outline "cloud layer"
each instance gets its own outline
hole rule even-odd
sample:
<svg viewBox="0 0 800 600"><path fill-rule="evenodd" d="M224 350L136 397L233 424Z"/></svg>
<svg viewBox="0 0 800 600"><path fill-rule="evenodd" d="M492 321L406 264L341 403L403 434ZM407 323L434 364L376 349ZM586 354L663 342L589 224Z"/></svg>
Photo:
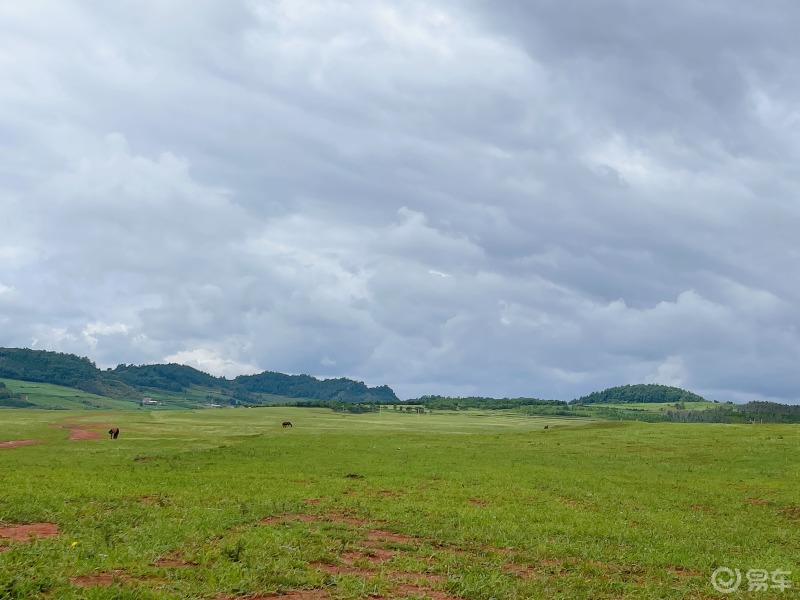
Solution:
<svg viewBox="0 0 800 600"><path fill-rule="evenodd" d="M101 366L177 361L223 376L267 370L353 378L392 386L402 398L428 393L571 398L611 385L648 381L678 385L719 400L773 399L800 403L800 293L794 279L800 270L799 121L796 67L800 10L794 3L689 2L642 6L621 0L580 5L548 2L370 2L271 1L102 3L42 0L0 6L0 189L0 344L87 354Z"/></svg>

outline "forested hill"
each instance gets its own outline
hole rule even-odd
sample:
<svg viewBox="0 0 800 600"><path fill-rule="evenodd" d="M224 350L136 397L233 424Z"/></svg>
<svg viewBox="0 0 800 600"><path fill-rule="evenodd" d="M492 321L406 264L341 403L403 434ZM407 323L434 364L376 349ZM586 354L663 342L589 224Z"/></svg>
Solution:
<svg viewBox="0 0 800 600"><path fill-rule="evenodd" d="M267 371L260 374L239 376L231 380L213 376L188 366L175 364L137 365L120 364L114 369L100 370L90 359L70 354L30 349L0 348L0 377L12 379L68 386L95 394L117 398L132 398L156 391L183 392L191 388L201 388L228 395L241 401L258 403L262 394L302 399L331 400L342 402L399 402L398 398L388 386L367 387L364 383L344 378L322 380L306 375L289 375Z"/></svg>
<svg viewBox="0 0 800 600"><path fill-rule="evenodd" d="M87 358L69 354L26 349L6 348L0 348L0 377L4 377L32 381L51 383L71 387L76 387L81 383L95 380L100 378L100 372L92 362Z"/></svg>
<svg viewBox="0 0 800 600"><path fill-rule="evenodd" d="M570 404L619 404L642 403L673 403L702 402L706 401L703 397L683 389L670 386L655 384L635 384L609 388L605 390L591 393L587 395L573 400Z"/></svg>
<svg viewBox="0 0 800 600"><path fill-rule="evenodd" d="M398 402L399 400L391 388L385 385L369 388L363 383L344 378L320 380L307 375L289 375L273 372L264 372L256 375L245 375L239 376L232 382L236 389L250 393L265 393L297 398L311 398L321 400L329 400L367 402Z"/></svg>

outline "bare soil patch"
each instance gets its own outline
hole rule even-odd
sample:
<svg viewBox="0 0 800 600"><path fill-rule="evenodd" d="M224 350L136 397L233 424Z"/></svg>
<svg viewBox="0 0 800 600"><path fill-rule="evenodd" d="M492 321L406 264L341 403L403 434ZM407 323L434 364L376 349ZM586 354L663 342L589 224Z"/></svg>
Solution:
<svg viewBox="0 0 800 600"><path fill-rule="evenodd" d="M324 562L318 561L309 563L310 567L334 576L353 576L365 579L372 579L380 573L394 583L390 598L403 598L411 596L423 596L431 600L461 600L459 597L434 589L447 579L441 574L396 571L386 568L385 563L404 551L385 547L387 544L418 545L424 540L413 536L374 528L362 533L363 537L356 547L339 553L337 562ZM297 514L291 514L268 517L259 520L264 524L277 524L293 520L316 523L342 523L356 527L373 526L382 522L359 518L339 513L318 516ZM265 598L285 599L290 598L316 600L330 597L322 590L297 590L288 594L279 594L271 596L259 596L258 600ZM314 499L307 499L307 503L315 504ZM376 598L385 598L388 596L370 596Z"/></svg>
<svg viewBox="0 0 800 600"><path fill-rule="evenodd" d="M552 568L555 567L560 567L563 563L563 561L559 559L546 559L539 561L539 564L543 566Z"/></svg>
<svg viewBox="0 0 800 600"><path fill-rule="evenodd" d="M392 551L381 548L376 548L368 551L354 550L343 552L339 557L343 564L350 566L354 565L358 561L367 561L374 565L378 565L383 562L391 559L396 554Z"/></svg>
<svg viewBox="0 0 800 600"><path fill-rule="evenodd" d="M379 563L384 561L389 560L393 557L395 553L393 551L382 548L374 548L364 555L367 559L374 563Z"/></svg>
<svg viewBox="0 0 800 600"><path fill-rule="evenodd" d="M35 523L33 524L23 524L0 527L0 538L16 541L28 541L33 538L39 537L44 538L57 536L59 533L58 526L53 523Z"/></svg>
<svg viewBox="0 0 800 600"><path fill-rule="evenodd" d="M89 430L84 429L70 428L69 440L87 440L100 439L103 437L100 432Z"/></svg>
<svg viewBox="0 0 800 600"><path fill-rule="evenodd" d="M324 590L316 589L310 589L308 590L295 590L279 594L248 596L241 597L227 596L220 597L216 600L306 600L327 600L331 597Z"/></svg>
<svg viewBox="0 0 800 600"><path fill-rule="evenodd" d="M284 600L321 600L329 598L329 595L323 590L300 590L283 595L279 595L265 596L260 599L258 597L252 600L263 600L280 598Z"/></svg>
<svg viewBox="0 0 800 600"><path fill-rule="evenodd" d="M756 506L763 506L768 504L769 502L768 500L757 498L747 498L746 501L748 504Z"/></svg>
<svg viewBox="0 0 800 600"><path fill-rule="evenodd" d="M390 574L393 579L407 583L422 582L425 584L432 586L447 580L447 576L440 574L428 573L395 571Z"/></svg>
<svg viewBox="0 0 800 600"><path fill-rule="evenodd" d="M779 509L779 513L786 518L792 520L800 520L800 505L793 504L789 504Z"/></svg>
<svg viewBox="0 0 800 600"><path fill-rule="evenodd" d="M309 563L309 566L334 576L354 576L366 579L374 578L380 572L395 583L390 598L402 598L410 596L424 596L431 600L462 600L458 597L435 589L437 585L446 580L445 575L387 570L384 564L403 551L387 548L386 544L419 545L423 540L417 537L376 528L363 532L363 539L358 543L359 547L350 549L339 554L337 563L332 563L320 561ZM339 513L318 516L297 514L290 514L266 517L259 521L263 524L277 524L293 520L299 520L312 523L342 523L357 527L373 526L383 522L355 517ZM257 598L291 598L316 600L329 597L319 590L298 590L287 595L261 596ZM306 499L307 504L317 504L316 499ZM370 596L376 598L383 598L386 596ZM294 593L311 595L290 595Z"/></svg>
<svg viewBox="0 0 800 600"><path fill-rule="evenodd" d="M160 567L195 567L198 565L193 562L187 561L178 553L172 553L167 556L161 557L152 563L153 566Z"/></svg>
<svg viewBox="0 0 800 600"><path fill-rule="evenodd" d="M78 422L66 420L64 422L51 424L52 427L65 428L69 430L69 440L84 440L99 439L103 438L106 434L105 428L113 425L110 423L96 423Z"/></svg>
<svg viewBox="0 0 800 600"><path fill-rule="evenodd" d="M399 497L405 494L401 490L384 489L376 490L372 489L366 491L369 493L381 497L386 498Z"/></svg>
<svg viewBox="0 0 800 600"><path fill-rule="evenodd" d="M694 577L703 575L703 572L696 569L681 566L674 565L666 568L671 574L683 577Z"/></svg>
<svg viewBox="0 0 800 600"><path fill-rule="evenodd" d="M261 518L259 522L263 524L270 524L279 523L287 521L297 520L308 523L322 523L327 522L342 523L359 527L376 523L376 521L354 517L340 513L332 513L328 515L311 515L298 513L296 514L286 514Z"/></svg>
<svg viewBox="0 0 800 600"><path fill-rule="evenodd" d="M144 582L161 581L156 579L146 579L131 577L123 569L116 569L111 572L107 572L90 575L86 575L70 577L69 580L72 585L89 588L90 587L106 587L111 585L116 582Z"/></svg>
<svg viewBox="0 0 800 600"><path fill-rule="evenodd" d="M418 538L403 534L399 534L377 529L367 532L367 540L374 541L378 541L391 543L414 544L418 542Z"/></svg>
<svg viewBox="0 0 800 600"><path fill-rule="evenodd" d="M0 442L0 449L9 449L18 447L23 446L33 445L39 442L36 440L9 440L11 441Z"/></svg>
<svg viewBox="0 0 800 600"><path fill-rule="evenodd" d="M361 526L370 524L376 522L366 519L354 517L340 513L333 513L327 516L330 521L344 523L350 525L357 526Z"/></svg>
<svg viewBox="0 0 800 600"><path fill-rule="evenodd" d="M100 574L98 575L92 575L71 577L69 582L73 585L84 587L107 586L111 585L113 583L115 576L110 574Z"/></svg>
<svg viewBox="0 0 800 600"><path fill-rule="evenodd" d="M427 587L414 584L400 583L395 586L394 593L401 597L425 595L432 600L461 600L461 598L447 593L431 589Z"/></svg>
<svg viewBox="0 0 800 600"><path fill-rule="evenodd" d="M263 524L268 524L279 523L287 521L297 520L309 523L316 523L320 521L319 517L313 515L299 514L288 514L262 518L259 522Z"/></svg>
<svg viewBox="0 0 800 600"><path fill-rule="evenodd" d="M501 569L506 573L515 575L522 578L533 578L547 576L560 576L566 574L566 570L557 561L544 561L536 565L526 565L514 563L508 563Z"/></svg>
<svg viewBox="0 0 800 600"><path fill-rule="evenodd" d="M524 565L512 563L509 563L503 566L502 571L506 573L516 575L523 578L527 578L535 576L537 573L536 569L528 565Z"/></svg>
<svg viewBox="0 0 800 600"><path fill-rule="evenodd" d="M309 565L332 575L353 575L368 579L376 574L372 571L344 564L335 565L319 562L311 562Z"/></svg>

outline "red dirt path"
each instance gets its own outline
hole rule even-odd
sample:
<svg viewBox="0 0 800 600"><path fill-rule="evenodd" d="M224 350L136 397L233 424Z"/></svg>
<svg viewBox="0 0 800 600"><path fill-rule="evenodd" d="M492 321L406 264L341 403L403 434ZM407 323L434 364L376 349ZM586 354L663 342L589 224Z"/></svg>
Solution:
<svg viewBox="0 0 800 600"><path fill-rule="evenodd" d="M28 541L32 537L53 537L59 534L58 526L53 523L36 523L34 524L24 524L0 527L0 538L5 539L9 539L15 541Z"/></svg>
<svg viewBox="0 0 800 600"><path fill-rule="evenodd" d="M104 436L100 432L91 430L72 428L70 428L69 440L83 440L96 439L100 439Z"/></svg>
<svg viewBox="0 0 800 600"><path fill-rule="evenodd" d="M36 440L12 440L10 441L0 442L0 449L8 449L15 448L21 446L33 445L39 442Z"/></svg>
<svg viewBox="0 0 800 600"><path fill-rule="evenodd" d="M311 589L307 590L295 590L280 594L263 595L238 597L230 596L221 596L216 600L328 600L330 597L326 591L318 589Z"/></svg>
<svg viewBox="0 0 800 600"><path fill-rule="evenodd" d="M88 588L95 587L106 587L116 583L128 583L133 582L144 583L159 582L163 580L151 578L141 578L133 577L127 574L124 569L115 569L112 571L89 575L74 576L69 578L70 583L76 586Z"/></svg>
<svg viewBox="0 0 800 600"><path fill-rule="evenodd" d="M115 578L115 575L107 573L101 573L103 574L70 577L70 583L77 586L84 587L106 586L110 586L113 582Z"/></svg>
<svg viewBox="0 0 800 600"><path fill-rule="evenodd" d="M100 439L106 436L106 432L105 428L113 425L110 423L85 423L70 421L52 424L53 427L65 428L69 430L69 440L83 440Z"/></svg>

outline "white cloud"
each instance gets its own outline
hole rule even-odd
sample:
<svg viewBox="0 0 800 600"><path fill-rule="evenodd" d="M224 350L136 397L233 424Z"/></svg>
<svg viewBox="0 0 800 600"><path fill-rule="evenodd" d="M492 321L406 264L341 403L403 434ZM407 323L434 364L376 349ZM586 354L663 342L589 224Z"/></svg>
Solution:
<svg viewBox="0 0 800 600"><path fill-rule="evenodd" d="M126 336L131 330L130 326L120 322L113 323L93 322L86 325L83 329L81 333L83 337L93 350L97 348L98 342L100 337L117 335Z"/></svg>
<svg viewBox="0 0 800 600"><path fill-rule="evenodd" d="M680 356L669 356L659 365L656 373L645 379L646 382L679 387L683 387L689 375L683 360Z"/></svg>
<svg viewBox="0 0 800 600"><path fill-rule="evenodd" d="M241 363L221 355L216 350L205 348L197 348L190 350L183 350L170 355L163 358L162 362L184 364L213 375L231 378L244 374L250 374L259 370L254 365Z"/></svg>

